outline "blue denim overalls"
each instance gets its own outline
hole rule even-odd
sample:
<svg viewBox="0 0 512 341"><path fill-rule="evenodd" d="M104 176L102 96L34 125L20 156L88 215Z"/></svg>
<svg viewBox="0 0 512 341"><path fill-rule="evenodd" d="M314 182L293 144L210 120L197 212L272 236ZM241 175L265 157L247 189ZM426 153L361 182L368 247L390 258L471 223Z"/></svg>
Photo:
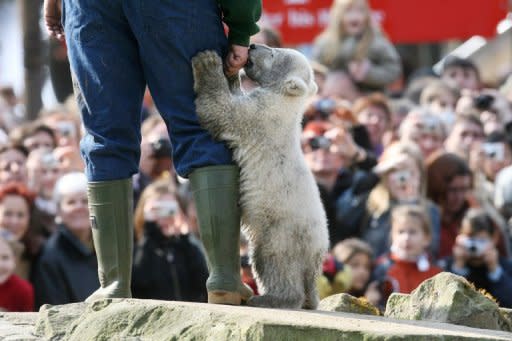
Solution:
<svg viewBox="0 0 512 341"><path fill-rule="evenodd" d="M63 23L77 98L87 133L81 142L81 151L86 163L86 171L89 181L103 181L129 178L138 171L141 135L140 131L142 98L147 83L157 107L166 122L173 146L173 159L178 174L185 177L195 168L212 165L232 164L231 153L224 143L214 141L208 132L200 127L195 111L191 58L201 50L213 49L224 57L228 48L217 0L63 0Z"/></svg>

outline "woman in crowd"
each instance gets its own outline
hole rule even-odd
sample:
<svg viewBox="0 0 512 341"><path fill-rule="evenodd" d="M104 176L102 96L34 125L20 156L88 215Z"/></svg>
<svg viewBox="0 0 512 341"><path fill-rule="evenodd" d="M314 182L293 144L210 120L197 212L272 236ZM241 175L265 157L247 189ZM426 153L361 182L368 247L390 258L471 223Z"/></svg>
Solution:
<svg viewBox="0 0 512 341"><path fill-rule="evenodd" d="M415 142L420 148L424 159L434 152L443 148L443 143L446 136L444 125L439 117L432 114L426 110L417 108L412 110L402 122L399 130L400 140L406 143L409 141Z"/></svg>
<svg viewBox="0 0 512 341"><path fill-rule="evenodd" d="M32 233L29 229L33 204L34 196L22 183L10 183L0 187L0 232L10 235L13 239L22 243L24 248L17 262L15 273L25 280L30 277L31 267L36 254L34 253Z"/></svg>
<svg viewBox="0 0 512 341"><path fill-rule="evenodd" d="M353 105L352 109L357 118L358 122L365 126L370 138L372 150L377 157L380 156L383 150L383 138L386 132L392 128L392 123L391 110L386 97L380 93L373 93L373 94L359 98Z"/></svg>
<svg viewBox="0 0 512 341"><path fill-rule="evenodd" d="M28 180L29 189L36 194L35 203L35 207L33 211L31 227L44 241L55 231L56 227L55 220L57 205L53 197L55 185L62 173L59 162L51 149L42 148L30 152L27 162Z"/></svg>
<svg viewBox="0 0 512 341"><path fill-rule="evenodd" d="M421 151L415 144L409 143L396 142L387 147L374 170L380 177L380 183L370 191L366 203L366 212L359 225L363 239L370 244L376 256L380 256L389 250L391 224L390 215L392 208L398 204L409 203L414 203L424 206L427 210L432 228L432 252L436 256L439 249L440 217L439 208L425 197L425 171Z"/></svg>
<svg viewBox="0 0 512 341"><path fill-rule="evenodd" d="M314 42L314 59L332 70L340 69L346 71L363 91L371 91L382 90L400 76L401 71L400 58L394 47L384 36L372 21L370 8L367 0L335 0L330 11L331 19L326 29Z"/></svg>
<svg viewBox="0 0 512 341"><path fill-rule="evenodd" d="M206 289L205 284L208 274L205 258L199 245L188 233L187 219L178 202L174 183L169 177L155 181L143 191L135 211L135 228L136 242L133 269L132 292L134 297L138 298L206 302Z"/></svg>
<svg viewBox="0 0 512 341"><path fill-rule="evenodd" d="M426 160L427 176L427 196L441 208L441 224L439 258L450 256L463 216L470 206L475 204L471 196L471 192L473 188L473 175L467 163L461 158L454 154L441 151L433 154Z"/></svg>
<svg viewBox="0 0 512 341"><path fill-rule="evenodd" d="M79 172L73 172L63 176L56 182L54 199L57 204L57 220L59 224L57 230L48 240L35 266L32 281L35 289L36 307L46 304L63 304L83 301L99 286L96 257L93 250L91 228L87 203L87 180L84 174Z"/></svg>
<svg viewBox="0 0 512 341"><path fill-rule="evenodd" d="M322 200L326 211L331 245L335 245L339 241L345 238L355 236L354 228L347 228L348 220L337 219L337 202L347 189L351 188L353 183L357 180L358 191L369 190L376 183L376 177L367 172L357 171L368 165L373 165L375 160L371 153L356 144L351 133L342 127L338 128L333 123L325 121L310 121L304 128L302 136L302 146L306 161L314 176L319 187Z"/></svg>

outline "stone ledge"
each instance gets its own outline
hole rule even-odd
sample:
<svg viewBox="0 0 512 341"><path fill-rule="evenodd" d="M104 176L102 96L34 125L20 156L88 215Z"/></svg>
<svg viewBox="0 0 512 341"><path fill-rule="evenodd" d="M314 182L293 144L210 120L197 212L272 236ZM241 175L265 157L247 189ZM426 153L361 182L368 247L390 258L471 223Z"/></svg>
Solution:
<svg viewBox="0 0 512 341"><path fill-rule="evenodd" d="M43 340L81 340L125 340L129 341L144 340L277 340L448 340L512 340L512 333L494 331L434 322L399 320L374 316L346 313L315 311L281 310L213 305L193 303L129 299L131 300L108 300L96 302L93 306L81 303L59 306L47 306L39 313L0 313L0 340L10 341Z"/></svg>
<svg viewBox="0 0 512 341"><path fill-rule="evenodd" d="M34 326L38 317L38 313L0 313L0 340L7 341L17 341L40 340L41 338L35 336L34 331Z"/></svg>
<svg viewBox="0 0 512 341"><path fill-rule="evenodd" d="M91 305L83 303L61 306L45 306L40 312L36 328L39 337L51 340L85 341L90 340L271 340L444 340L512 340L512 333L478 329L434 322L399 320L381 317L331 312L291 310L279 310L244 307L238 307L193 303L127 299L98 301Z"/></svg>

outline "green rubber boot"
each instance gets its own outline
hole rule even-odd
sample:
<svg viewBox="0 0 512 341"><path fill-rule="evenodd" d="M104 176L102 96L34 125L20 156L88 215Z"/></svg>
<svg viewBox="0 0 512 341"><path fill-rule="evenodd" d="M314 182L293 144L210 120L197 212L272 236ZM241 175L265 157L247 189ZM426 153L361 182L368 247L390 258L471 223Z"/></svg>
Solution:
<svg viewBox="0 0 512 341"><path fill-rule="evenodd" d="M207 256L210 274L206 284L209 303L239 305L242 300L246 300L253 295L252 290L241 281L240 272L240 211L238 203L239 195L239 167L232 165L225 166L212 166L195 169L189 177L196 205L200 234Z"/></svg>
<svg viewBox="0 0 512 341"><path fill-rule="evenodd" d="M131 298L131 281L133 238L133 198L132 181L130 177L129 179L93 182L88 182L88 201L90 213L93 239L98 263L98 272L100 284L100 288L87 298L85 302L91 302L98 299L109 298Z"/></svg>

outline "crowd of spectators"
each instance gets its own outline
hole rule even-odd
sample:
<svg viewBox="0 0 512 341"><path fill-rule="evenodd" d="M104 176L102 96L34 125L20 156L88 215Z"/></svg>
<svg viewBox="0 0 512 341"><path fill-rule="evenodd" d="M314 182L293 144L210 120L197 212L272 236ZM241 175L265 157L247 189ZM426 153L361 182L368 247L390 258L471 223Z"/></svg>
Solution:
<svg viewBox="0 0 512 341"><path fill-rule="evenodd" d="M483 84L478 66L470 60L455 57L447 58L440 73L430 72L403 80L406 85L400 92L392 84L401 77L400 55L372 20L366 0L338 0L333 3L330 25L314 41L311 62L320 91L306 106L301 142L305 158L316 179L327 215L331 249L326 256L318 286L322 297L342 292L364 298L383 309L391 292L409 293L423 281L442 271L448 271L463 276L492 295L502 306L512 308L512 79L494 84ZM99 286L87 201L87 183L79 150L82 128L74 100L70 99L60 106L43 110L36 121L23 121L23 102L7 87L3 87L0 100L0 309L11 311L34 311L44 304L61 304L82 301ZM145 102L139 174L134 175L135 220L135 240L132 288L134 297L167 300L205 301L208 270L198 232L195 208L187 181L175 176L167 127L148 96ZM257 292L257 287L251 274L246 241L241 240L241 278ZM252 41L275 47L282 46L278 32L264 26ZM257 86L242 73L242 86L246 92Z"/></svg>

